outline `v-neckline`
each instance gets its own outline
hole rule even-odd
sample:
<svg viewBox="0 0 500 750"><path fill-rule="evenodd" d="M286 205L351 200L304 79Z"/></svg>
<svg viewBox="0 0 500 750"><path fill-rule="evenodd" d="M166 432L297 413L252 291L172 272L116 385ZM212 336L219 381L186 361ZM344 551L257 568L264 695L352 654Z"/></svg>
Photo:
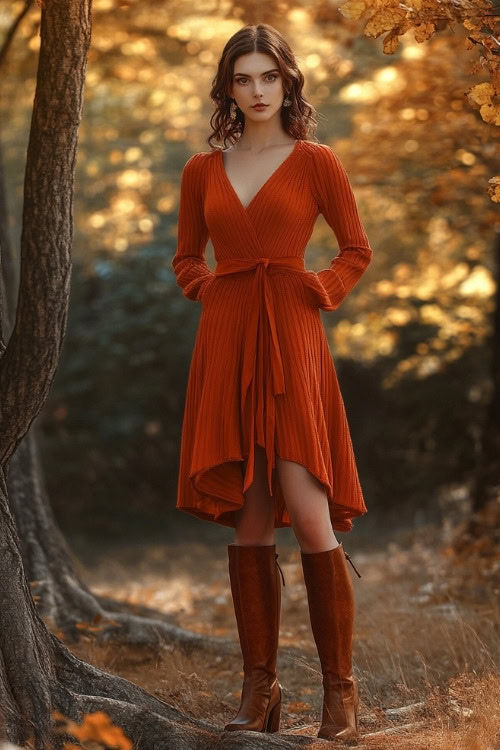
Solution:
<svg viewBox="0 0 500 750"><path fill-rule="evenodd" d="M220 153L220 166L223 177L230 191L242 210L247 214L254 203L268 185L282 170L297 152L301 139L296 140L293 148L291 151L272 173L256 192L245 208L242 203L233 186L229 179L225 168L222 149L217 149Z"/></svg>

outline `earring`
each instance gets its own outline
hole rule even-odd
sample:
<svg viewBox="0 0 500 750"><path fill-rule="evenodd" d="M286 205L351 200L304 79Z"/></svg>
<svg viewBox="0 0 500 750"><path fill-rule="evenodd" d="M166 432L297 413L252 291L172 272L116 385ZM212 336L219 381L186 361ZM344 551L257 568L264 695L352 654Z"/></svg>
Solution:
<svg viewBox="0 0 500 750"><path fill-rule="evenodd" d="M230 117L231 121L234 121L236 118L236 114L237 106L234 100L232 100L230 106Z"/></svg>
<svg viewBox="0 0 500 750"><path fill-rule="evenodd" d="M283 106L287 107L291 105L292 104L292 100L288 98L288 95L284 100L283 102Z"/></svg>

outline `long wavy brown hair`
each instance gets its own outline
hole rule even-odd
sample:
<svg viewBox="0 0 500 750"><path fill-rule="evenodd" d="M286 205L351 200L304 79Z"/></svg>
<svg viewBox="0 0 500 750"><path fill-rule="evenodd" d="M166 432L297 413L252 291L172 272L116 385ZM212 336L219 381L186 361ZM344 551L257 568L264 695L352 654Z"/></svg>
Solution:
<svg viewBox="0 0 500 750"><path fill-rule="evenodd" d="M245 116L237 106L235 120L230 119L230 107L232 100L229 94L233 78L235 61L241 56L255 51L267 54L274 58L282 76L286 94L292 101L292 105L281 108L281 122L284 130L295 139L307 139L316 134L317 125L316 110L306 99L303 92L304 77L299 69L294 55L288 43L275 28L267 24L248 25L237 31L226 43L219 61L217 72L212 82L210 97L216 109L209 122L213 130L207 141L212 148L221 148L213 144L213 140L223 143L223 147L227 147L227 143L234 145L242 135L245 125Z"/></svg>

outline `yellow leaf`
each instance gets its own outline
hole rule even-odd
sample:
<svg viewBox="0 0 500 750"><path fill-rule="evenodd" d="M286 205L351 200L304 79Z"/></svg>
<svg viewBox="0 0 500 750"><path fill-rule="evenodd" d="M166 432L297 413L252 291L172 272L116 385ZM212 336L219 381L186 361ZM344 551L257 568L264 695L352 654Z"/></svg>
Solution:
<svg viewBox="0 0 500 750"><path fill-rule="evenodd" d="M493 192L489 191L490 194L493 202L500 203L500 186L497 186L494 190Z"/></svg>
<svg viewBox="0 0 500 750"><path fill-rule="evenodd" d="M399 36L394 33L390 33L384 38L383 43L383 52L386 54L394 54L399 47L400 43Z"/></svg>
<svg viewBox="0 0 500 750"><path fill-rule="evenodd" d="M466 18L463 22L463 26L467 29L470 30L480 28L481 24L476 21L478 20L474 20L470 18Z"/></svg>
<svg viewBox="0 0 500 750"><path fill-rule="evenodd" d="M484 82L475 86L469 91L467 95L471 102L477 105L481 105L490 103L492 98L494 95L494 89L492 85L488 82Z"/></svg>
<svg viewBox="0 0 500 750"><path fill-rule="evenodd" d="M479 111L483 120L489 124L500 125L500 108L490 103L488 103L481 106Z"/></svg>
<svg viewBox="0 0 500 750"><path fill-rule="evenodd" d="M348 0L344 4L338 7L339 12L346 18L358 20L357 19L361 18L367 7L364 0Z"/></svg>
<svg viewBox="0 0 500 750"><path fill-rule="evenodd" d="M367 23L364 30L365 36L371 36L376 38L386 31L390 31L404 20L405 16L405 12L397 9L383 9L383 10L376 12Z"/></svg>
<svg viewBox="0 0 500 750"><path fill-rule="evenodd" d="M435 30L435 25L432 23L422 23L416 25L414 34L415 40L419 43L423 42L427 40L434 34Z"/></svg>

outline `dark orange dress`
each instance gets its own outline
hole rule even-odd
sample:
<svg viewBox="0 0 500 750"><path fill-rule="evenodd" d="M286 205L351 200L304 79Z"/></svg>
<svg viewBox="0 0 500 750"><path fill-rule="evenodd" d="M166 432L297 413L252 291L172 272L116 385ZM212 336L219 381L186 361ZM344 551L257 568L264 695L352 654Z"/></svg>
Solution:
<svg viewBox="0 0 500 750"><path fill-rule="evenodd" d="M336 310L370 264L372 252L359 216L350 182L341 162L328 145L298 139L288 157L276 169L245 209L228 179L220 149L194 154L186 163L182 173L177 248L172 263L177 281L186 297L203 304L190 367L183 422L176 507L200 518L235 528L234 513L244 505L244 494L254 478L254 441L266 449L268 487L275 504L274 527L291 526L275 465L275 455L305 466L325 486L333 530L351 531L352 519L367 512L358 476L344 404L319 310ZM319 212L335 232L340 251L328 268L316 273L305 269L304 254ZM217 264L215 273L205 264L204 251L210 236ZM248 459L245 475L242 460Z"/></svg>

